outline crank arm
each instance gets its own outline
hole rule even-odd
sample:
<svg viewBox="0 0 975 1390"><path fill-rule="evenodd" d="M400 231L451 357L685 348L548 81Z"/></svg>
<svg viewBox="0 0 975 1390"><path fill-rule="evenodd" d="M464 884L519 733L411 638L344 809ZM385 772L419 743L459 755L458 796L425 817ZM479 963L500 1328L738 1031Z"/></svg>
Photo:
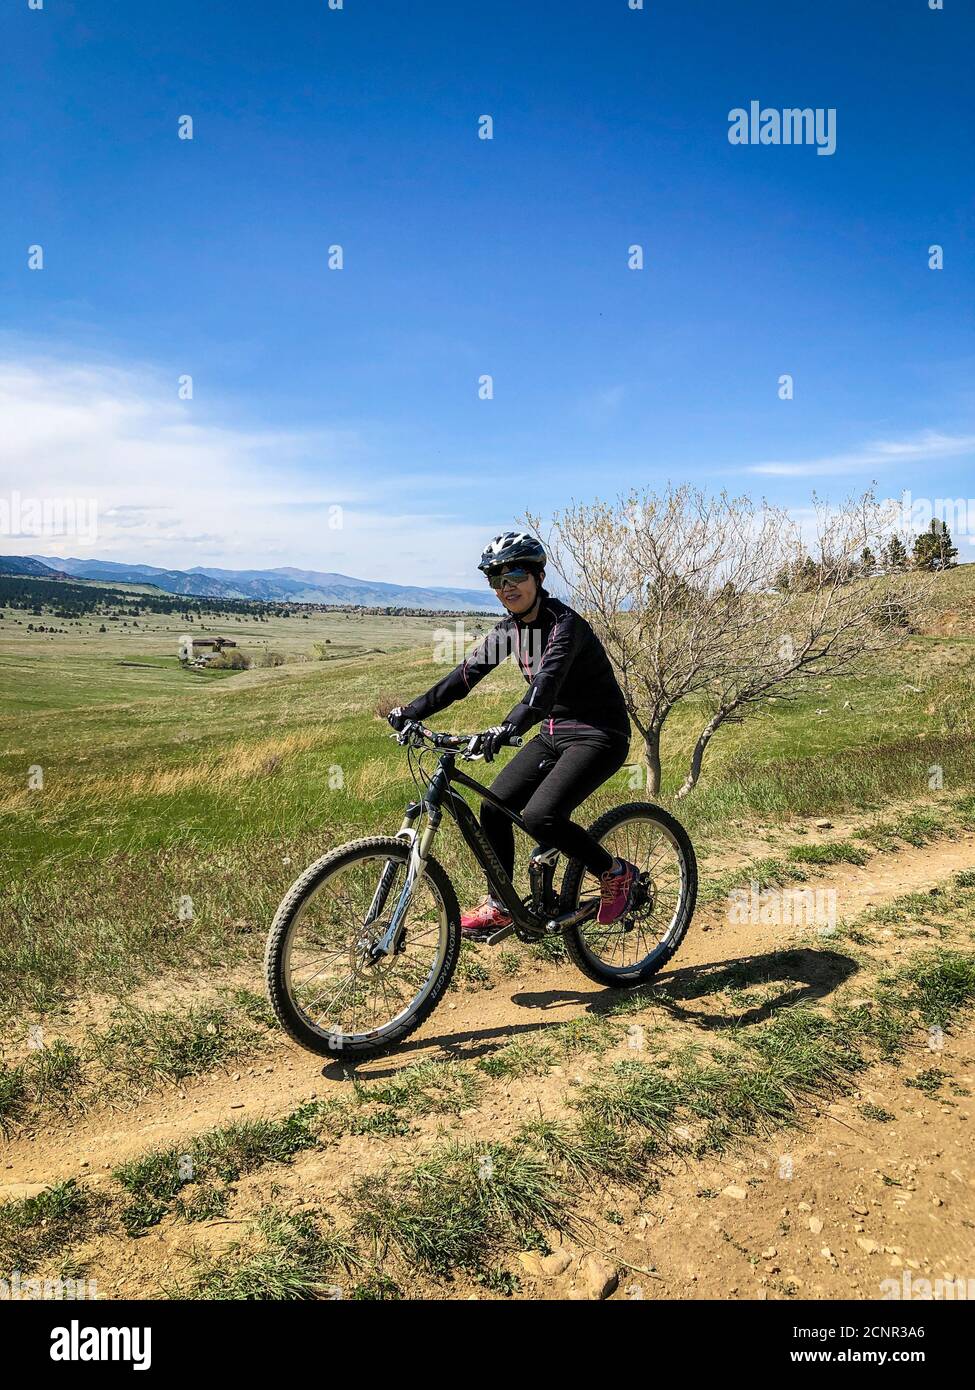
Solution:
<svg viewBox="0 0 975 1390"><path fill-rule="evenodd" d="M554 934L580 925L594 915L598 909L599 904L597 899L590 899L571 912L549 920L545 924L545 933Z"/></svg>

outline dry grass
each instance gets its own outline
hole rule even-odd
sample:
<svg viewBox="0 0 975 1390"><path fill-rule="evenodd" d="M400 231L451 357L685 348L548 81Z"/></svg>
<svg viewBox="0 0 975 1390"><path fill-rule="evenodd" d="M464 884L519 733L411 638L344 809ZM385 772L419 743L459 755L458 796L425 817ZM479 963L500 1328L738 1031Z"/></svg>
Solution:
<svg viewBox="0 0 975 1390"><path fill-rule="evenodd" d="M269 776L281 770L288 758L304 752L322 742L319 732L293 733L254 741L238 740L222 751L208 753L191 765L173 768L158 768L127 772L111 777L101 776L89 778L49 778L40 794L22 789L8 794L0 803L0 813L18 812L42 796L45 804L66 802L76 798L88 800L124 801L131 797L167 796L204 786L225 788L253 778Z"/></svg>

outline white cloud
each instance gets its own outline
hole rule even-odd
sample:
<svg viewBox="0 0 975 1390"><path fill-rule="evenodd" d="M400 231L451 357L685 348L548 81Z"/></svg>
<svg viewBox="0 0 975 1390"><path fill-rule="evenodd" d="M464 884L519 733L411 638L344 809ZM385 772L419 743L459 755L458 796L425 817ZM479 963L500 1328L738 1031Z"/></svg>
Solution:
<svg viewBox="0 0 975 1390"><path fill-rule="evenodd" d="M3 493L29 499L94 499L98 516L97 539L85 546L83 535L3 536L5 552L79 555L172 567L268 568L286 565L414 584L479 587L476 562L485 539L483 523L470 525L408 508L409 476L378 462L361 431L327 428L291 431L248 429L233 424L229 407L220 412L177 398L176 384L147 369L40 356L0 356L0 472ZM407 508L384 510L384 499L407 499Z"/></svg>
<svg viewBox="0 0 975 1390"><path fill-rule="evenodd" d="M913 437L901 440L884 440L869 442L857 451L795 462L773 461L748 466L747 472L766 476L807 477L855 474L896 464L963 456L975 451L975 435L953 436L930 430Z"/></svg>

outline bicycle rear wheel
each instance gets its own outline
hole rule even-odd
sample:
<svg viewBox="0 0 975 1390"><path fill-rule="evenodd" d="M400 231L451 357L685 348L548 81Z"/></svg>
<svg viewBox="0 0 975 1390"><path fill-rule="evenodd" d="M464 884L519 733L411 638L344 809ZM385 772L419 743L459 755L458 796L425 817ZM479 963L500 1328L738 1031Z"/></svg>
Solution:
<svg viewBox="0 0 975 1390"><path fill-rule="evenodd" d="M588 830L608 852L636 864L640 874L631 909L610 926L600 926L594 918L564 933L567 951L576 966L593 981L618 988L628 988L648 982L671 959L683 939L693 915L697 891L697 867L693 846L684 828L672 815L656 805L638 802L619 806L603 814ZM561 913L574 911L587 897L599 898L599 881L576 859L566 865L561 892Z"/></svg>
<svg viewBox="0 0 975 1390"><path fill-rule="evenodd" d="M439 862L428 858L425 872L414 885L400 950L388 957L376 957L372 950L388 926L405 884L411 846L395 837L372 837L338 848L310 866L293 885L279 906L270 930L265 955L265 975L269 999L282 1026L294 1040L312 1052L357 1060L378 1056L395 1047L421 1024L441 999L456 966L460 945L459 910L451 883Z"/></svg>

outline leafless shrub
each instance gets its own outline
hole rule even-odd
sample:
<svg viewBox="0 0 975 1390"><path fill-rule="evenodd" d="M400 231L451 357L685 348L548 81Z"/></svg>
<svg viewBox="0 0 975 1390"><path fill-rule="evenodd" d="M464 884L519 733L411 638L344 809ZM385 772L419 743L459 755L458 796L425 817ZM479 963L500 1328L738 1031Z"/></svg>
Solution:
<svg viewBox="0 0 975 1390"><path fill-rule="evenodd" d="M806 545L798 525L785 510L746 497L710 496L688 485L669 486L661 493L634 491L614 503L577 504L554 515L546 540L551 564L604 643L617 672L631 719L643 738L650 791L660 789L661 734L672 709L689 699L706 710L679 796L697 783L707 746L723 723L739 719L771 693L786 699L811 682L861 671L873 654L888 650L905 636L902 613L910 613L917 601L909 576L872 577L864 574L862 555L884 535L885 511L870 492L831 509L813 498L813 539ZM525 521L538 531L541 519L528 515ZM782 587L783 574L801 578Z"/></svg>

